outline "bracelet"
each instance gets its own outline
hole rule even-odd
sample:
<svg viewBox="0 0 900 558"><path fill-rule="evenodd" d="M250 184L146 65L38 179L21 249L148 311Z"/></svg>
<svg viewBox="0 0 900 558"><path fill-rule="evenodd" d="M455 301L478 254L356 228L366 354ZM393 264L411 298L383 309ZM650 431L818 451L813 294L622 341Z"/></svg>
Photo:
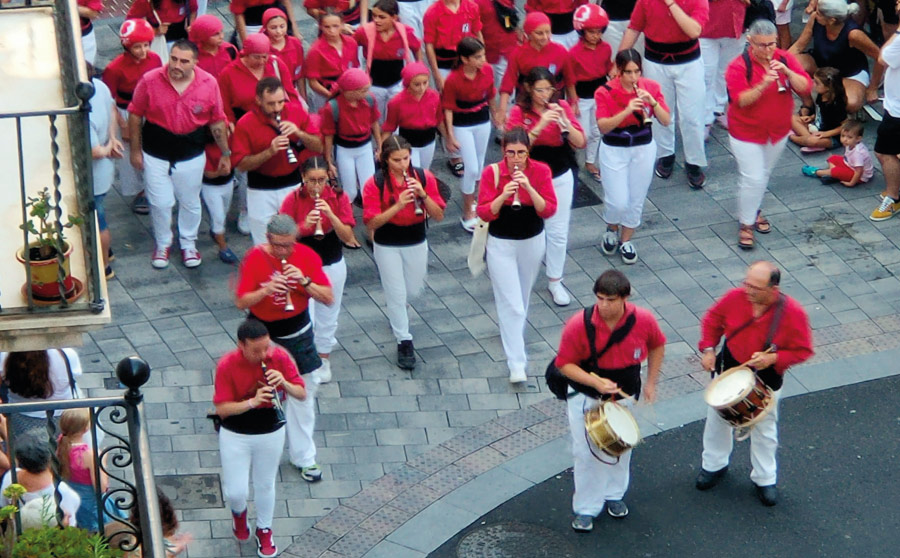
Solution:
<svg viewBox="0 0 900 558"><path fill-rule="evenodd" d="M298 281L300 285L301 286L305 288L311 284L312 282L310 278L308 277L304 277Z"/></svg>
<svg viewBox="0 0 900 558"><path fill-rule="evenodd" d="M654 108L654 109L658 107L659 106L659 102L658 101L654 101L654 105L653 103L652 108Z"/></svg>
<svg viewBox="0 0 900 558"><path fill-rule="evenodd" d="M704 349L701 351L704 353L714 353L715 351L715 347L708 347Z"/></svg>

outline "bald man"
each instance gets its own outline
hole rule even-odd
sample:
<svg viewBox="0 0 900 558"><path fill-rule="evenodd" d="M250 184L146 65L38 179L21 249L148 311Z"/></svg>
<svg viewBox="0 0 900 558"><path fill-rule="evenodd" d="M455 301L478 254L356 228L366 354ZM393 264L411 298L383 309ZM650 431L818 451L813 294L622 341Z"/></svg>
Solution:
<svg viewBox="0 0 900 558"><path fill-rule="evenodd" d="M751 480L755 485L758 498L765 506L774 506L778 500L776 451L778 444L777 421L777 406L784 373L792 366L813 356L811 331L806 313L799 302L779 291L781 271L772 262L758 261L751 265L741 286L730 290L707 311L701 322L701 336L698 347L702 355L703 369L717 374L745 362L756 371L757 376L774 392L775 404L770 412L751 429ZM698 490L707 490L716 485L726 473L733 444L732 425L721 418L714 408L710 407L706 419L703 440L702 468L696 482ZM718 356L715 349L724 337Z"/></svg>

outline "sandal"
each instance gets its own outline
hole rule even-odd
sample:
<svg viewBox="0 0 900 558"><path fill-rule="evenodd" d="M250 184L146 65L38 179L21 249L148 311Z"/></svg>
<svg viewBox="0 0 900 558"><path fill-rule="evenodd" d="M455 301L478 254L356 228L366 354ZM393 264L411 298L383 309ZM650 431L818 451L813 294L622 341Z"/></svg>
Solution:
<svg viewBox="0 0 900 558"><path fill-rule="evenodd" d="M770 223L766 218L762 216L760 211L758 211L755 226L755 230L761 234L767 234L771 232L771 227Z"/></svg>
<svg viewBox="0 0 900 558"><path fill-rule="evenodd" d="M599 169L592 171L585 169L595 182L599 184L602 183L602 178Z"/></svg>
<svg viewBox="0 0 900 558"><path fill-rule="evenodd" d="M448 160L447 165L452 174L457 177L463 177L465 168L463 162L458 162L454 163L450 160Z"/></svg>
<svg viewBox="0 0 900 558"><path fill-rule="evenodd" d="M741 224L739 231L739 239L738 246L744 250L750 250L754 248L754 227Z"/></svg>

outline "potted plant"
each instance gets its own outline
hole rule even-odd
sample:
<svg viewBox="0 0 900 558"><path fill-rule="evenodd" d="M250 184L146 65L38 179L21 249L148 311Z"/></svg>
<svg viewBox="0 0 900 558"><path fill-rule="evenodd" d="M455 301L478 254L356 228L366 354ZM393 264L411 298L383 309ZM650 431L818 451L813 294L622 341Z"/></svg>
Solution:
<svg viewBox="0 0 900 558"><path fill-rule="evenodd" d="M77 299L84 291L83 283L71 276L69 261L72 247L65 239L64 230L82 225L84 221L82 216L68 214L66 224L58 224L53 217L59 205L54 204L48 188L45 188L33 197L28 197L25 205L31 218L19 227L35 237L28 245L28 258L25 257L25 247L19 249L16 254L17 260L31 268L31 290L35 302L52 304L58 302L64 298L69 301ZM59 255L61 251L63 258L63 282L64 292L60 293L59 280ZM26 283L23 287L23 294L28 287Z"/></svg>

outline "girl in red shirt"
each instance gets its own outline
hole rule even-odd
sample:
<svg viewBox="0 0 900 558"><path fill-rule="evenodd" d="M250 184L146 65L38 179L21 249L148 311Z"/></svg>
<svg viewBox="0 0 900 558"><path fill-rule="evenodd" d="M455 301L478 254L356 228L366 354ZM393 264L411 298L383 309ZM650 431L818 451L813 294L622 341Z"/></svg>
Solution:
<svg viewBox="0 0 900 558"><path fill-rule="evenodd" d="M296 87L299 95L305 102L306 90L305 81L302 76L302 70L304 55L304 49L301 41L295 37L288 35L288 26L286 14L280 8L270 8L265 11L262 20L263 25L261 32L267 36L271 44L270 53L285 63L291 76L291 80Z"/></svg>
<svg viewBox="0 0 900 558"><path fill-rule="evenodd" d="M428 247L426 236L426 218L442 221L446 204L438 191L436 179L430 171L410 166L412 146L400 136L390 136L381 146L381 172L366 182L363 193L363 219L374 238L373 254L378 268L386 302L386 312L398 344L397 359L399 368L411 370L415 367L415 357L407 310L407 301L422 292L427 269Z"/></svg>
<svg viewBox="0 0 900 558"><path fill-rule="evenodd" d="M595 94L597 124L603 136L603 156L600 161L603 177L606 230L601 247L604 254L611 255L618 250L625 264L634 264L637 260L637 254L630 240L634 231L640 224L644 202L653 176L656 151L652 123L654 118L663 126L670 125L671 117L658 83L642 77L642 59L635 49L629 49L616 54L618 76L599 88Z"/></svg>
<svg viewBox="0 0 900 558"><path fill-rule="evenodd" d="M519 383L527 381L526 371L527 361L524 334L530 295L545 252L544 221L555 213L557 206L550 169L545 164L529 158L530 140L527 132L522 128L514 128L504 133L501 145L503 159L498 163L486 167L482 174L478 205L478 216L489 223L486 251L487 267L489 271L496 305L501 338L510 374L510 382Z"/></svg>
<svg viewBox="0 0 900 558"><path fill-rule="evenodd" d="M562 45L567 49L571 49L578 41L577 29L573 24L573 17L577 8L587 3L587 0L525 0L525 13L538 12L546 14L550 20L551 26L552 40Z"/></svg>
<svg viewBox="0 0 900 558"><path fill-rule="evenodd" d="M135 0L126 15L126 19L146 19L155 30L155 35L164 35L169 46L177 40L188 38L187 28L197 15L197 0Z"/></svg>
<svg viewBox="0 0 900 558"><path fill-rule="evenodd" d="M429 70L422 62L416 62L406 66L402 73L405 89L389 101L387 108L388 113L382 129L384 134L391 134L395 131L412 145L412 166L429 169L432 165L436 141L435 137L438 132L446 138L446 130L440 96L434 89L429 88Z"/></svg>
<svg viewBox="0 0 900 558"><path fill-rule="evenodd" d="M268 9L277 8L287 15L288 32L302 42L303 37L293 23L295 20L292 2L288 1L274 0L231 0L229 6L230 10L234 16L235 30L232 41L241 46L248 36L260 32L263 26L263 16Z"/></svg>
<svg viewBox="0 0 900 558"><path fill-rule="evenodd" d="M358 45L352 37L342 33L341 16L327 7L319 16L319 37L309 48L304 67L304 74L309 86L308 102L310 107L310 112L318 112L327 99L331 97L337 80L346 69L359 66Z"/></svg>
<svg viewBox="0 0 900 558"><path fill-rule="evenodd" d="M358 244L351 228L356 224L349 199L343 192L338 192L330 186L327 164L321 156L313 156L303 165L301 186L286 197L281 206L280 212L293 218L298 225L298 242L314 250L322 260L323 270L331 283L334 299L332 305L324 305L312 299L309 303L310 317L314 324L315 345L323 364L315 373L320 383L326 383L331 380L330 354L336 343L335 336L343 291L347 276L347 267L342 254L342 244Z"/></svg>
<svg viewBox="0 0 900 558"><path fill-rule="evenodd" d="M239 55L235 46L224 41L224 27L222 21L216 16L207 14L198 17L191 27L189 34L190 40L197 45L199 52L197 66L216 77Z"/></svg>
<svg viewBox="0 0 900 558"><path fill-rule="evenodd" d="M464 164L464 172L461 187L463 198L461 224L466 231L473 232L477 220L475 213L476 187L478 179L478 168L482 168L491 132L491 119L497 122L499 118L496 107L496 93L492 69L486 62L484 45L475 38L468 37L462 40L457 47L458 60L456 66L445 82L442 98L447 130L446 148L452 153L458 153Z"/></svg>
<svg viewBox="0 0 900 558"><path fill-rule="evenodd" d="M546 68L536 67L529 72L523 83L522 91L517 98L517 103L511 111L507 123L508 128L521 127L527 130L531 141L530 158L547 164L551 169L553 185L558 205L557 213L545 220L547 251L545 260L550 292L555 303L560 306L567 306L572 300L561 283L566 254L569 223L574 189L574 169L578 168L573 148L583 148L585 144L583 131L570 105L565 101L551 102L555 91L553 87L553 76Z"/></svg>
<svg viewBox="0 0 900 558"><path fill-rule="evenodd" d="M438 91L443 90L443 81L452 69L457 57L456 48L460 40L466 37L472 37L482 40L481 23L478 6L471 0L437 0L427 10L424 17L424 41L426 54Z"/></svg>

